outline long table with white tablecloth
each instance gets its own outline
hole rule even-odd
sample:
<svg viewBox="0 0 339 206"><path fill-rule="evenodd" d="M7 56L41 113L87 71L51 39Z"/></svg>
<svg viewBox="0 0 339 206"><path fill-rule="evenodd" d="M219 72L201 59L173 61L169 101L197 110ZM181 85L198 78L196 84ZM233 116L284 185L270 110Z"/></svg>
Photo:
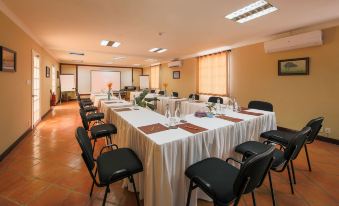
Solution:
<svg viewBox="0 0 339 206"><path fill-rule="evenodd" d="M234 156L234 147L246 141L253 140L258 141L260 133L270 130L276 129L276 124L275 113L250 109L248 114L239 113L228 110L223 111L225 116L231 118L237 118L239 122L230 121L220 118L209 118L207 117L199 118L192 115L186 115L185 120L193 125L197 128L205 128L206 130L197 133L180 128L174 129L168 129L155 133L147 134L138 127L146 126L158 123L165 125L169 122L163 115L143 108L136 110L132 108L123 110L111 108L110 121L118 127L118 133L114 137L113 141L120 147L127 147L134 150L143 163L144 168L144 172L135 175L136 184L141 198L144 198L144 205L151 206L180 206L185 205L189 182L184 173L187 167L203 159L210 157L216 157L224 159L230 156ZM192 195L191 205L196 205L198 198L205 198L204 194L196 190ZM257 113L261 113L261 115L250 115Z"/></svg>

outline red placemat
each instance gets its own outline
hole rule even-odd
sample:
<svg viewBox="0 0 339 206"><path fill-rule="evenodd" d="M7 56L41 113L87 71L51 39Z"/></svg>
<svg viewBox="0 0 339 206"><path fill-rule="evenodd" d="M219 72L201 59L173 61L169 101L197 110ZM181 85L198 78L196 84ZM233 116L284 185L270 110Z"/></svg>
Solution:
<svg viewBox="0 0 339 206"><path fill-rule="evenodd" d="M240 113L250 115L256 116L260 116L264 114L261 113L253 112L243 110L243 111L238 112Z"/></svg>
<svg viewBox="0 0 339 206"><path fill-rule="evenodd" d="M137 127L144 132L144 133L149 134L155 133L167 130L169 129L163 125L159 123L156 123L158 124L154 124L140 127Z"/></svg>
<svg viewBox="0 0 339 206"><path fill-rule="evenodd" d="M224 115L219 115L215 117L228 121L234 122L237 123L235 122L240 122L244 120L242 119L236 118Z"/></svg>
<svg viewBox="0 0 339 206"><path fill-rule="evenodd" d="M120 109L114 109L114 111L118 112L131 111L133 111L129 108L122 108Z"/></svg>
<svg viewBox="0 0 339 206"><path fill-rule="evenodd" d="M190 123L186 123L178 125L177 124L178 127L187 131L194 134L202 132L207 130L206 128L200 127Z"/></svg>

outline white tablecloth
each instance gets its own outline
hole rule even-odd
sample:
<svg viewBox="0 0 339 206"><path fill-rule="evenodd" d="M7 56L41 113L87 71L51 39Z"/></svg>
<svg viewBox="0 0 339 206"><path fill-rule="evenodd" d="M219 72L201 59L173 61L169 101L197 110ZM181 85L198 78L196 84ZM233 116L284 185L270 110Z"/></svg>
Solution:
<svg viewBox="0 0 339 206"><path fill-rule="evenodd" d="M135 176L137 188L142 198L144 198L144 205L151 206L181 206L185 205L189 182L184 173L187 167L203 159L210 157L216 157L224 159L230 156L234 156L234 147L239 144L251 140L259 140L260 133L270 130L276 129L276 121L274 112L259 111L265 115L259 116L255 116L242 114L227 110L225 115L245 119L241 122L235 123L216 118L198 118L191 115L186 116L187 121L198 126L208 129L208 131L194 134L181 129L174 129L147 135L137 128L156 123L166 124L167 120L164 116L141 107L140 110L136 110L121 112L116 112L112 109L111 118L111 122L117 126L118 132L113 141L121 147L128 147L134 150L143 163L144 170L145 171ZM197 194L197 189L192 194L191 205L196 205L198 196L200 199L202 193Z"/></svg>
<svg viewBox="0 0 339 206"><path fill-rule="evenodd" d="M160 96L158 97L159 101L157 101L157 107L156 112L158 112L160 114L164 115L166 110L166 106L168 103L170 111L172 116L174 116L175 109L175 105L177 101L186 101L186 99L182 99L176 98L166 97Z"/></svg>
<svg viewBox="0 0 339 206"><path fill-rule="evenodd" d="M99 111L103 113L104 113L104 120L105 122L109 122L110 120L111 110L109 109L114 108L118 108L132 106L132 103L124 100L103 100L101 101L100 102L100 106Z"/></svg>
<svg viewBox="0 0 339 206"><path fill-rule="evenodd" d="M93 93L95 94L91 94L90 97L90 98L94 104L94 106L100 107L100 101L103 100L108 100L108 95L103 93ZM113 100L118 98L112 95L111 98Z"/></svg>

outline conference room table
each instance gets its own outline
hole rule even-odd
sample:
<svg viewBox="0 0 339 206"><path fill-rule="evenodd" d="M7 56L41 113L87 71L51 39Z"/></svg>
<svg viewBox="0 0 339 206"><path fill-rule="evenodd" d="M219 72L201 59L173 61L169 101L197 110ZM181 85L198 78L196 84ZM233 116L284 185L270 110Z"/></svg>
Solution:
<svg viewBox="0 0 339 206"><path fill-rule="evenodd" d="M101 108L100 107L100 102L103 100L108 100L108 95L104 93L93 93L90 95L90 99L92 100L94 106ZM119 99L117 97L112 95L111 98L111 100L114 100Z"/></svg>
<svg viewBox="0 0 339 206"><path fill-rule="evenodd" d="M124 100L114 99L115 100L110 100L104 99L106 100L101 100L99 104L100 105L99 110L100 112L104 113L104 120L105 122L109 122L110 120L111 110L112 108L116 108L132 106L132 103Z"/></svg>
<svg viewBox="0 0 339 206"><path fill-rule="evenodd" d="M228 110L224 110L221 116L211 118L205 117L202 118L196 117L192 114L184 116L187 123L182 123L175 129L169 129L168 126L169 121L165 116L147 109L139 107L136 111L133 106L125 108L111 108L110 121L118 127L118 133L113 137L113 142L117 144L120 148L125 147L131 148L138 156L143 163L144 171L135 175L135 180L140 197L144 199L144 205L151 206L181 206L185 205L189 185L189 181L184 174L186 168L199 161L209 157L217 157L223 159L231 156L240 158L234 151L235 146L244 142L252 140L259 141L259 135L263 132L277 128L276 123L275 113L265 111L250 109L241 113ZM192 193L191 206L196 206L198 198L209 200L209 198L198 189ZM128 186L131 191L131 186L128 181L124 181L124 186Z"/></svg>

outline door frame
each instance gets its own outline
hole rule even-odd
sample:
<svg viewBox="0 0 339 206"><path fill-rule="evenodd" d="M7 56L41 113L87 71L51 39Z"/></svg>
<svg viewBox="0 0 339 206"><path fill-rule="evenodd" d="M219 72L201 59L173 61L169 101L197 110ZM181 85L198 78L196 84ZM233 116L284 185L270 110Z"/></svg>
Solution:
<svg viewBox="0 0 339 206"><path fill-rule="evenodd" d="M38 125L41 120L41 55L36 51L32 49L32 57L31 74L32 74L31 79L31 104L32 102L31 109L31 120L32 122L31 127L34 128ZM37 56L39 57L39 93L39 117L37 121L35 123L34 120L34 99L33 95L34 83L34 57Z"/></svg>

